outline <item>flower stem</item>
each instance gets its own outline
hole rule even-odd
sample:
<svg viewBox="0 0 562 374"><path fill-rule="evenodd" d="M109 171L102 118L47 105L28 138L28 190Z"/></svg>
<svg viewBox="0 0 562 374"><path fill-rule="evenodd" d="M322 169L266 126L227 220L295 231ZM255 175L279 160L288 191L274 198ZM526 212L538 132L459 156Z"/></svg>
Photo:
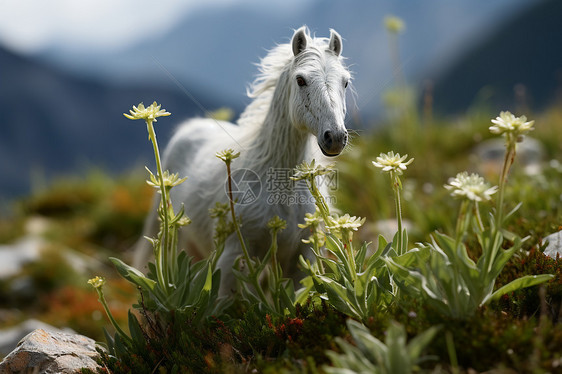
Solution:
<svg viewBox="0 0 562 374"><path fill-rule="evenodd" d="M461 204L458 215L457 220L455 234L455 248L459 248L458 247L462 241L465 234L468 228L468 224L470 219L470 215L468 214L470 201L464 200Z"/></svg>
<svg viewBox="0 0 562 374"><path fill-rule="evenodd" d="M515 142L508 139L507 141L505 157L500 176L499 185L498 198L496 210L497 210L496 219L496 229L500 228L503 222L503 204L504 200L505 186L507 182L507 177L509 173L510 168L514 161L515 155L516 155Z"/></svg>
<svg viewBox="0 0 562 374"><path fill-rule="evenodd" d="M160 185L161 199L161 205L163 214L163 224L162 237L159 244L160 248L156 261L157 277L164 291L168 293L170 284L169 283L167 267L168 263L169 233L168 195L164 183L163 174L160 156L159 149L154 129L152 120L148 119L146 121L150 141L152 142Z"/></svg>
<svg viewBox="0 0 562 374"><path fill-rule="evenodd" d="M100 303L102 304L107 315L111 323L116 330L121 336L122 337L130 343L132 343L133 342L131 338L125 333L116 321L113 316L108 306L106 301L102 290L101 287L97 287L96 290L97 291Z"/></svg>
<svg viewBox="0 0 562 374"><path fill-rule="evenodd" d="M241 232L239 224L235 214L234 206L234 202L232 192L232 177L231 172L230 161L226 161L227 172L228 188L228 194L231 214L236 233L240 243L244 256L249 268L250 274L254 274L254 268L251 260Z"/></svg>
<svg viewBox="0 0 562 374"><path fill-rule="evenodd" d="M399 177L392 172L391 171L390 175L392 183L393 193L394 191L395 204L397 223L398 236L397 245L397 249L398 255L402 255L405 251L403 247L402 240L402 227L401 204L400 195L399 191L400 185Z"/></svg>

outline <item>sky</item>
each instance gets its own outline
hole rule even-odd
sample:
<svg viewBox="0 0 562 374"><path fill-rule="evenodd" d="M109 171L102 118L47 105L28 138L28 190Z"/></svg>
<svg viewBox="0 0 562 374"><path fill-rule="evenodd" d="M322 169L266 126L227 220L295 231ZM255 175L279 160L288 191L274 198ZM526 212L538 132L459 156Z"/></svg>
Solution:
<svg viewBox="0 0 562 374"><path fill-rule="evenodd" d="M55 44L63 45L67 48L116 50L146 37L165 33L188 14L204 7L213 7L247 3L257 5L264 3L257 0L205 0L201 1L185 0L161 0L157 2L141 0L0 0L1 17L0 28L0 44L20 53L29 54L37 53ZM294 5L299 0L269 0L266 6L282 8Z"/></svg>

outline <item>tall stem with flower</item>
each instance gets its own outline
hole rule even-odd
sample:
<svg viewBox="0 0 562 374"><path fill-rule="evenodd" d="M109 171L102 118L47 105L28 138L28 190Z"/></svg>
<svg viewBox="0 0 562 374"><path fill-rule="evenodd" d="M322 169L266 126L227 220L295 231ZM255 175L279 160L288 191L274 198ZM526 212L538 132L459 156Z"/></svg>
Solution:
<svg viewBox="0 0 562 374"><path fill-rule="evenodd" d="M462 241L467 231L470 227L473 217L479 231L483 231L484 229L479 210L478 203L482 201L489 201L492 195L498 190L497 186L490 187L488 183L486 183L482 177L474 173L469 176L467 172L457 173L456 177L451 179L444 187L448 190L450 190L453 197L462 199L461 205L457 219L457 223L455 233L456 243L457 247Z"/></svg>
<svg viewBox="0 0 562 374"><path fill-rule="evenodd" d="M527 121L526 116L516 117L509 111L502 111L499 116L490 121L495 125L488 127L491 133L504 136L506 150L500 175L496 217L496 226L498 227L502 224L503 218L503 207L505 188L509 171L514 161L516 154L516 147L518 142L522 142L526 134L534 129L534 121Z"/></svg>
<svg viewBox="0 0 562 374"><path fill-rule="evenodd" d="M234 206L235 203L232 192L232 176L231 167L232 161L240 156L240 152L236 152L232 149L227 149L217 153L216 157L220 159L225 163L227 171L227 178L228 188L227 190L232 221L243 252L244 258L251 273L255 272L254 271L253 265L251 260L249 254L246 244L243 238L239 224L235 213Z"/></svg>
<svg viewBox="0 0 562 374"><path fill-rule="evenodd" d="M99 301L102 305L112 325L120 336L130 343L132 340L123 330L116 321L113 316L105 299L103 291L103 287L106 281L104 277L97 276L87 281L95 289L98 295Z"/></svg>
<svg viewBox="0 0 562 374"><path fill-rule="evenodd" d="M125 117L132 120L144 119L146 123L149 139L152 143L157 170L157 177L149 170L151 180L149 184L157 188L161 196L161 201L159 210L164 229L160 234L159 243L154 243L155 253L157 274L159 282L167 293L171 292L171 285L175 283L174 275L177 273L177 268L175 252L176 244L170 229L171 221L175 224L179 223L183 215L183 210L177 215L170 211L171 207L171 202L169 198L169 193L171 188L184 182L186 178L181 179L175 174L164 173L162 166L158 144L153 124L158 117L167 116L171 114L162 108L155 101L151 105L145 108L143 103L133 107L129 114L124 113ZM189 222L184 220L180 224L186 224Z"/></svg>
<svg viewBox="0 0 562 374"><path fill-rule="evenodd" d="M383 172L388 172L390 176L390 181L394 196L398 231L397 232L397 246L396 250L399 256L403 254L407 251L405 240L405 236L403 232L401 208L400 191L402 188L400 177L407 168L407 166L413 162L413 158L405 162L409 155L400 156L400 154L392 151L386 154L381 153L379 157L377 157L375 161L372 162L375 167L381 168Z"/></svg>
<svg viewBox="0 0 562 374"><path fill-rule="evenodd" d="M384 266L381 256L385 249L386 243L374 254L367 257L367 242L356 251L353 246L353 234L365 222L365 218L359 218L348 214L342 215L330 214L322 196L316 185L315 177L326 174L329 170L312 162L298 165L293 180L306 180L311 194L316 200L316 213L305 216L305 224L299 226L303 228L308 227L312 228L312 234L307 242L311 243L316 257L316 263L312 264L301 256L299 260L306 273L310 276L308 284L319 294L328 299L333 306L341 312L359 320L366 321L382 308L386 308L394 298L394 287L387 271ZM320 247L324 243L327 255L320 254ZM326 232L318 232L322 221Z"/></svg>

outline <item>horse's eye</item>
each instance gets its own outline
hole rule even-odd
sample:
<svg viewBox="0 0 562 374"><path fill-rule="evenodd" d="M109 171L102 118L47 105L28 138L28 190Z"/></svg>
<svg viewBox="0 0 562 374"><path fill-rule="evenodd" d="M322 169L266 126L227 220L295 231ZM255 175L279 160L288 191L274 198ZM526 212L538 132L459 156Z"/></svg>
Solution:
<svg viewBox="0 0 562 374"><path fill-rule="evenodd" d="M301 86L306 86L307 83L306 82L304 78L300 76L299 75L296 79L298 86L303 87Z"/></svg>

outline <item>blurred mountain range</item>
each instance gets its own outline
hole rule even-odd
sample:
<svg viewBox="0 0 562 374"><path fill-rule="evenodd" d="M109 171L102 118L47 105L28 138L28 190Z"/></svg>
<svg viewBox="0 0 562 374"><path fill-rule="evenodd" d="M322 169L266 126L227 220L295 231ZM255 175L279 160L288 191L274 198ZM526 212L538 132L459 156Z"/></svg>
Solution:
<svg viewBox="0 0 562 374"><path fill-rule="evenodd" d="M132 165L150 165L153 155L151 145L147 140L146 125L141 121L130 121L121 114L140 102L148 104L155 100L165 104L165 109L173 113L174 122L163 118L164 124L157 123L159 142L166 143L174 126L180 120L203 112L201 108L215 108L222 105L230 105L202 89L191 89L196 92L197 102L190 100L184 91L175 86L165 87L149 84L126 84L105 82L90 78L82 78L32 59L23 58L0 48L0 102L4 110L0 110L0 120L2 131L0 138L0 197L21 195L29 191L31 177L37 177L42 180L48 180L53 177L85 171L98 167L109 171L118 172L130 169Z"/></svg>
<svg viewBox="0 0 562 374"><path fill-rule="evenodd" d="M484 106L494 111L508 109L514 111L540 110L562 99L562 36L562 1L539 1L531 8L510 18L502 27L485 39L459 56L445 69L434 73L428 72L428 77L435 74L434 100L437 110L445 114L463 112L471 105Z"/></svg>
<svg viewBox="0 0 562 374"><path fill-rule="evenodd" d="M436 109L446 114L462 112L477 99L482 87L493 87L496 91L495 106L513 101L513 84L522 83L535 108L547 104L561 84L556 79L561 67L561 28L558 21L562 16L561 2L554 0L443 1L429 0L422 2L374 2L369 0L347 1L310 1L298 9L266 12L265 8L228 6L212 10L202 10L170 29L169 33L119 51L110 52L69 49L62 45L54 45L34 56L20 56L0 47L0 122L3 130L0 143L0 196L16 196L29 192L31 176L38 175L48 179L58 175L75 173L95 166L118 172L151 163L151 150L142 124L125 119L121 114L137 102L151 103L155 99L174 115L157 124L160 143L164 145L178 121L225 106L240 112L249 101L245 96L245 87L257 71L254 65L276 43L289 41L293 30L305 23L320 36L329 36L329 28L335 28L344 38L344 54L354 72L358 111L368 124L381 113L380 94L393 85L387 33L382 26L384 16L392 13L404 18L408 29L399 42L404 71L409 81L418 85L427 79L433 80Z"/></svg>

